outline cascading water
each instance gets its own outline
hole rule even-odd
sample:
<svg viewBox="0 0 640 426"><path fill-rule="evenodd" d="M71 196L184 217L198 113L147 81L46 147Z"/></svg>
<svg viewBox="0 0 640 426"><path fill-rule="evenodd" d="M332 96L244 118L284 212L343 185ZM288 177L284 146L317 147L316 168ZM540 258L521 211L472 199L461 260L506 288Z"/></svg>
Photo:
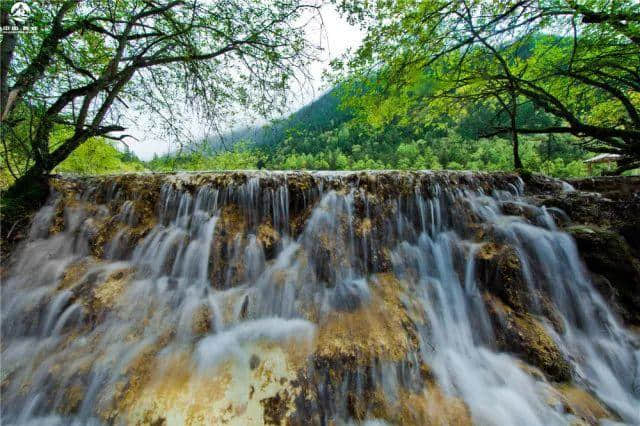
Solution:
<svg viewBox="0 0 640 426"><path fill-rule="evenodd" d="M286 424L369 423L410 424L565 425L579 420L640 424L640 354L638 335L623 327L592 284L571 238L556 228L554 217L562 213L530 204L523 195L523 183L517 176L461 173L245 173L197 175L134 175L115 178L59 179L48 204L34 217L28 239L14 254L2 283L2 424ZM497 251L522 279L505 282L486 272L495 262ZM586 414L574 407L575 394L599 409ZM504 214L515 206L522 216Z"/></svg>

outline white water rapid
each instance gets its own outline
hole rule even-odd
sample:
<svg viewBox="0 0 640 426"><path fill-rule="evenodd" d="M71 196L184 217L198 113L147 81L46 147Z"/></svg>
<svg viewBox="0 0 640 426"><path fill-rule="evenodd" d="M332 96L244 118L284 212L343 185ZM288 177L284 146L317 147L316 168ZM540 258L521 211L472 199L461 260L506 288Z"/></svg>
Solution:
<svg viewBox="0 0 640 426"><path fill-rule="evenodd" d="M568 410L563 389L579 389L608 414L600 423L640 425L640 349L638 335L624 327L592 283L571 237L555 226L560 213L528 202L523 182L517 176L462 173L246 173L209 175L130 176L123 178L59 179L46 206L35 215L29 235L7 263L1 290L2 425L198 424L256 424L286 422L290 424L460 424L463 418L477 425L569 425L578 420L579 412ZM490 293L499 283L484 280L480 260L491 244L512 249L522 278L522 313ZM504 334L513 318L536 325L558 352L559 373L553 375L510 346ZM522 215L505 215L505 206L517 206Z"/></svg>

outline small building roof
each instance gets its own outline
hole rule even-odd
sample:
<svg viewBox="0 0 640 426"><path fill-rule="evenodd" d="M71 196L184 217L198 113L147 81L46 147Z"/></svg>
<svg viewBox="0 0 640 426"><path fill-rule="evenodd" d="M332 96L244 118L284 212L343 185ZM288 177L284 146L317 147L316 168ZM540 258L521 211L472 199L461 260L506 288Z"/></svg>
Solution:
<svg viewBox="0 0 640 426"><path fill-rule="evenodd" d="M598 163L613 162L619 160L622 156L618 154L614 154L604 153L596 156L592 158L585 160L584 159L584 163Z"/></svg>

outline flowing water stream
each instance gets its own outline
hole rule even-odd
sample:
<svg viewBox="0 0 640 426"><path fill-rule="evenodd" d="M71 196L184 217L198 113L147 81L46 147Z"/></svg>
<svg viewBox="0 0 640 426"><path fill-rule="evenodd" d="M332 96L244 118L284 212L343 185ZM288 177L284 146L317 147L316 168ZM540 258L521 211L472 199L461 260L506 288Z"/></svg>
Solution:
<svg viewBox="0 0 640 426"><path fill-rule="evenodd" d="M126 424L255 424L287 422L291 424L402 424L565 425L577 421L578 413L567 409L565 389L579 389L607 413L604 423L640 424L640 354L638 335L624 328L593 286L571 238L555 226L562 213L531 204L524 195L524 184L517 176L458 173L247 173L201 175L133 176L117 178L58 179L48 203L35 216L26 242L15 253L2 284L2 423L7 425ZM510 247L522 278L523 312L498 300L482 273L488 247ZM500 342L513 318L536 325L557 351L561 373L554 375ZM505 215L506 206L517 208L521 215Z"/></svg>

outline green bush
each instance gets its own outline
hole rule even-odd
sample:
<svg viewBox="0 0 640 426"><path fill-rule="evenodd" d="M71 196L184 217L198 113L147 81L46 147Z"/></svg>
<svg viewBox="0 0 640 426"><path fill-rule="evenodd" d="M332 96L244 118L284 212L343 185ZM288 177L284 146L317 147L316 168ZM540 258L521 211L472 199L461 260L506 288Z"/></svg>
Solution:
<svg viewBox="0 0 640 426"><path fill-rule="evenodd" d="M71 155L56 167L53 172L58 173L91 174L103 174L141 171L145 170L143 163L130 153L121 153L109 142L103 138L91 138L71 153Z"/></svg>

